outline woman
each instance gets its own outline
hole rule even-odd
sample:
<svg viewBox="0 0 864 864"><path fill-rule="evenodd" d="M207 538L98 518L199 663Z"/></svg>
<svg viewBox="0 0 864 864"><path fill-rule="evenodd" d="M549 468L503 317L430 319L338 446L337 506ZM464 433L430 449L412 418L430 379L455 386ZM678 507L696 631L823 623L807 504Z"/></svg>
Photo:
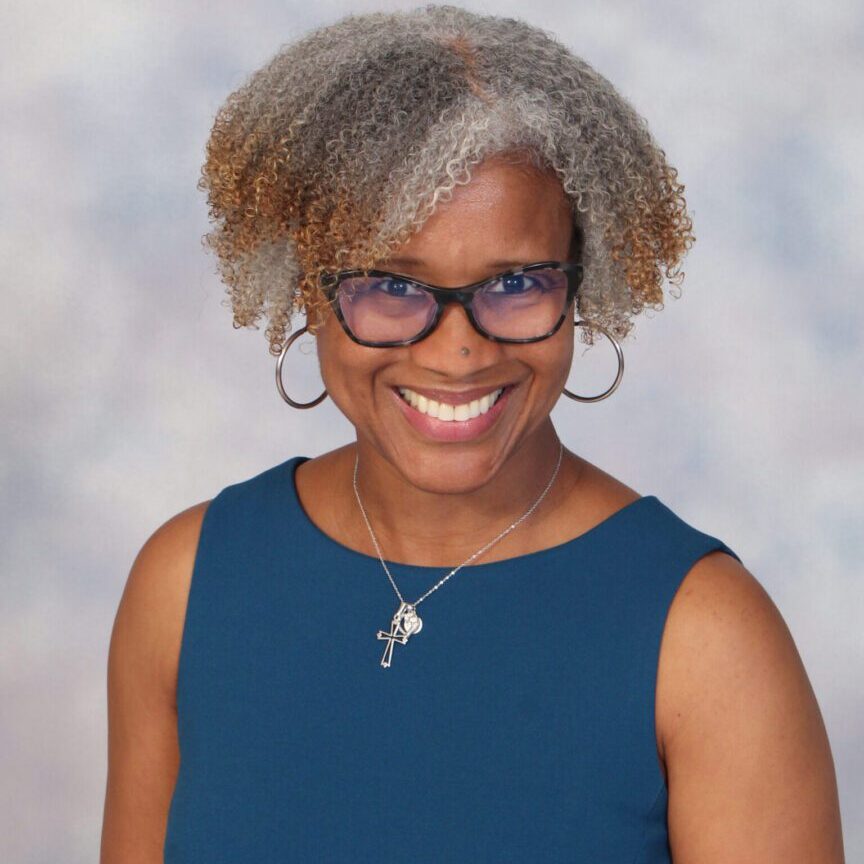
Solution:
<svg viewBox="0 0 864 864"><path fill-rule="evenodd" d="M620 343L643 307L661 308L663 275L672 280L693 238L680 183L641 119L609 82L545 33L514 20L429 5L408 13L351 16L285 47L222 106L211 135L203 175L215 228L208 237L230 290L236 326L251 326L266 312L279 391L290 405L309 408L329 396L356 428L356 441L314 458L299 455L230 487L162 524L137 556L115 622L109 662L109 765L101 862L374 861L842 862L843 855L833 763L820 711L779 610L729 546L683 521L654 495L644 496L563 446L549 416L560 395L591 402L614 394L624 367ZM619 371L604 393L575 394L566 389L576 334L614 347ZM325 391L302 404L282 379L282 363L297 335L314 334ZM306 325L285 338L296 310L305 311Z"/></svg>

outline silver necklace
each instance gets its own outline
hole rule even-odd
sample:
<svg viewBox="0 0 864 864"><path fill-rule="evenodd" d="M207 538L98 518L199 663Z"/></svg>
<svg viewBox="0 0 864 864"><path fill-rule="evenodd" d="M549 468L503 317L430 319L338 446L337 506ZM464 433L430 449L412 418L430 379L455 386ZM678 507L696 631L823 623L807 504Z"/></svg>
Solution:
<svg viewBox="0 0 864 864"><path fill-rule="evenodd" d="M563 457L563 443L559 442L559 451L557 463L550 480L542 493L526 512L491 541L471 555L468 559L448 573L413 603L405 601L388 568L360 497L357 481L359 454L355 454L355 462L353 478L353 486L356 498L371 538L383 567L401 603L392 619L389 631L377 630L377 640L386 640L387 644L381 662L381 667L388 668L391 664L394 643L406 644L410 636L420 632L423 623L416 611L416 607L463 567L485 552L513 530L534 511L549 492L557 476Z"/></svg>

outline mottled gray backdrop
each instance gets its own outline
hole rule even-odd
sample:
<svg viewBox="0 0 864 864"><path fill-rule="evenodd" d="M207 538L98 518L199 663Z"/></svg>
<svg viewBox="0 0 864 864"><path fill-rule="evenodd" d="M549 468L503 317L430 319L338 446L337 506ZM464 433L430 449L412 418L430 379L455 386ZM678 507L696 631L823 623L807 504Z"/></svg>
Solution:
<svg viewBox="0 0 864 864"><path fill-rule="evenodd" d="M218 104L286 41L350 11L387 8L387 4L359 2L169 2L6 0L0 18L0 242L2 246L2 511L0 515L0 741L0 859L11 864L83 864L97 859L106 772L106 655L115 609L133 558L150 533L171 515L295 454L315 455L351 440L353 430L329 400L311 412L295 412L279 399L263 331L233 329L213 260L199 244L207 225L204 196L195 188L205 143ZM654 493L692 524L725 540L769 590L796 638L826 719L839 776L848 861L864 860L862 561L864 438L861 281L864 263L863 7L852 0L598 2L503 2L469 4L470 8L525 18L554 32L614 82L647 119L685 185L698 239L686 262L683 295L639 322L625 345L626 375L615 397L593 405L561 400L553 416L566 445L645 494ZM299 352L287 364L298 399L320 391L314 354ZM610 370L599 345L571 375L569 388L589 393Z"/></svg>

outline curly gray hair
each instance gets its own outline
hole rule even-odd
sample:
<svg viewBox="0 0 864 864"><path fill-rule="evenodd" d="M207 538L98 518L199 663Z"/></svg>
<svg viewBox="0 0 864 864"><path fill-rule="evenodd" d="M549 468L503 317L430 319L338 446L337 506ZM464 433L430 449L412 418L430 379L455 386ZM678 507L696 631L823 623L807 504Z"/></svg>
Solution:
<svg viewBox="0 0 864 864"><path fill-rule="evenodd" d="M406 241L458 184L469 183L472 167L491 155L524 154L540 170L555 172L570 202L586 276L577 302L580 315L624 339L632 327L631 317L647 306L663 309L663 277L680 286L680 261L695 239L677 175L641 118L610 82L548 33L517 19L479 15L452 5L428 5L409 11L350 15L285 46L226 100L216 115L198 188L207 191L212 230L202 239L218 256L220 273L228 289L236 327L254 327L264 313L271 354L280 353L294 311L305 310L311 333L326 300L321 290L323 273L346 267L372 268ZM578 328L587 342L594 341L587 328Z"/></svg>

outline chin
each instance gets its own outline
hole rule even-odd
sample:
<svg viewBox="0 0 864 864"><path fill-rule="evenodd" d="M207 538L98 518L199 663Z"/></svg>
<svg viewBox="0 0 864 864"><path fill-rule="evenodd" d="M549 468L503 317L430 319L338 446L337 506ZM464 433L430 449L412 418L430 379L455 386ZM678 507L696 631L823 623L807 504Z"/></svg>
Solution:
<svg viewBox="0 0 864 864"><path fill-rule="evenodd" d="M392 462L399 472L415 487L434 494L467 494L485 486L496 474L500 462L488 449L472 448L458 448L451 445L432 449L432 452L419 452L419 448L402 459L396 453Z"/></svg>

